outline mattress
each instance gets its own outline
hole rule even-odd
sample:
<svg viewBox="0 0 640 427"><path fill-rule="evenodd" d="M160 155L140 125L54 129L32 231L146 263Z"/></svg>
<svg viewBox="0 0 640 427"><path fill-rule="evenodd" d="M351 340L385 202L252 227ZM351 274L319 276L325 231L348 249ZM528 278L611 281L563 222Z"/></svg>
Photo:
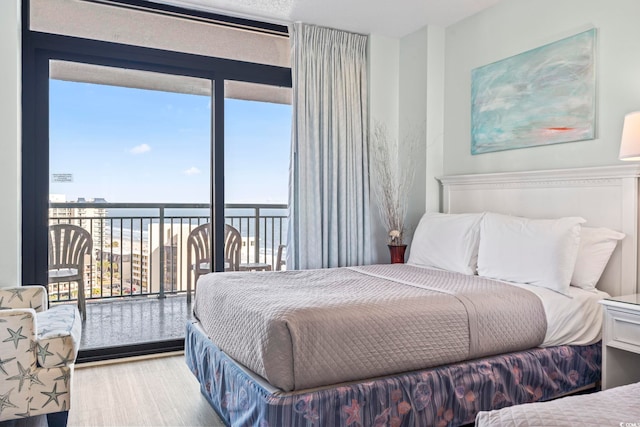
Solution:
<svg viewBox="0 0 640 427"><path fill-rule="evenodd" d="M636 426L640 421L640 383L613 388L597 393L567 397L548 402L542 402L525 404L488 412L481 412L477 415L476 427L514 427L591 426L597 427L606 426Z"/></svg>
<svg viewBox="0 0 640 427"><path fill-rule="evenodd" d="M285 392L427 368L479 357L536 347L542 343L547 330L545 312L540 298L528 291L511 285L483 278L401 264L331 269L261 273L216 273L200 277L193 311L207 334L217 346L232 358Z"/></svg>

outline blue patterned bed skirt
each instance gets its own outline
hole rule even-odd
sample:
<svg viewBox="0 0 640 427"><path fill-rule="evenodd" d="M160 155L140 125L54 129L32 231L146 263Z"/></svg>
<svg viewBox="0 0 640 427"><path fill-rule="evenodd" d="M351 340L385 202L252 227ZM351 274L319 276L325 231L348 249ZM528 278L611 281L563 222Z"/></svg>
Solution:
<svg viewBox="0 0 640 427"><path fill-rule="evenodd" d="M299 392L284 393L272 390L250 375L210 341L197 323L188 323L185 347L186 363L201 384L201 391L226 424L232 426L278 427L297 426L455 426L473 422L479 410L497 409L515 404L548 400L595 383L600 380L601 348L599 343L588 346L563 346L512 353L356 383Z"/></svg>

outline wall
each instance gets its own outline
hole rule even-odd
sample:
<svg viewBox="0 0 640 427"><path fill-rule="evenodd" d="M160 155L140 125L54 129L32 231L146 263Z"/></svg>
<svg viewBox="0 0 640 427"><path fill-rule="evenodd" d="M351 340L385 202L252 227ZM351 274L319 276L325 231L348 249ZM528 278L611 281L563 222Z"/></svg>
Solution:
<svg viewBox="0 0 640 427"><path fill-rule="evenodd" d="M397 136L399 128L399 104L400 40L376 35L369 35L369 80L370 96L369 101L370 123L379 120L385 124L391 136ZM370 209L371 219L371 263L384 263L389 262L389 254L386 246L387 232L381 222L375 197L373 193L376 183L372 178L371 187Z"/></svg>
<svg viewBox="0 0 640 427"><path fill-rule="evenodd" d="M2 209L0 209L0 254L0 287L15 286L20 284L21 253L20 220L20 121L21 72L20 63L21 51L20 0L1 0L0 5L0 56L2 63L0 70L0 142L2 149L0 160L0 200L2 200Z"/></svg>
<svg viewBox="0 0 640 427"><path fill-rule="evenodd" d="M415 173L413 184L408 193L407 215L405 222L404 242L410 245L412 236L419 221L425 211L426 199L426 131L427 107L428 28L425 27L400 39L399 106L399 129L398 133L399 147L399 167L414 167ZM409 141L415 140L414 147ZM409 252L404 258L408 259Z"/></svg>
<svg viewBox="0 0 640 427"><path fill-rule="evenodd" d="M425 183L426 211L438 213L441 209L441 187L436 178L443 175L444 114L443 107L444 103L445 61L445 28L429 26L427 42L427 70L425 79L427 92L426 107L426 154Z"/></svg>
<svg viewBox="0 0 640 427"><path fill-rule="evenodd" d="M370 118L372 122L378 120L385 124L391 137L399 140L399 157L400 167L407 167L413 163L417 169L413 185L409 192L409 202L406 222L405 241L410 244L412 235L425 209L436 211L440 209L440 197L439 186L434 177L442 175L442 161L443 127L442 110L444 91L444 29L436 27L425 27L400 39L393 39L371 34L369 43L370 75ZM388 232L381 223L375 199L372 194L371 204L372 226L372 262L386 263L390 260L386 244ZM412 137L418 142L415 147L406 143ZM372 190L375 183L372 179Z"/></svg>
<svg viewBox="0 0 640 427"><path fill-rule="evenodd" d="M565 168L619 164L618 154L623 118L626 113L640 109L640 58L637 43L640 38L640 28L637 24L637 18L640 14L640 3L636 0L508 0L446 29L444 125L444 174L474 173ZM470 156L470 74L473 69L580 32L591 27L597 28L597 106L596 139Z"/></svg>

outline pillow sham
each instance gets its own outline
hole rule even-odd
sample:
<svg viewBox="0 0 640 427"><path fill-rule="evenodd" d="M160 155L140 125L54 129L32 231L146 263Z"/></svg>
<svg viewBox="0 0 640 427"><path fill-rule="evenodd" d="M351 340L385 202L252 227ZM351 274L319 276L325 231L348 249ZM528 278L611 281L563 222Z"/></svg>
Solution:
<svg viewBox="0 0 640 427"><path fill-rule="evenodd" d="M476 271L480 223L483 213L469 214L454 214L428 213L423 215L417 227L412 240L408 264L420 266L434 267L469 275L473 275Z"/></svg>
<svg viewBox="0 0 640 427"><path fill-rule="evenodd" d="M579 248L576 263L571 281L571 285L587 290L594 290L619 240L624 238L625 234L606 228L596 228L583 226L581 230Z"/></svg>
<svg viewBox="0 0 640 427"><path fill-rule="evenodd" d="M478 259L478 275L490 278L545 287L561 293L567 293L576 262L580 239L581 224L586 221L579 217L568 217L552 220L541 220L510 216L486 212L481 225Z"/></svg>

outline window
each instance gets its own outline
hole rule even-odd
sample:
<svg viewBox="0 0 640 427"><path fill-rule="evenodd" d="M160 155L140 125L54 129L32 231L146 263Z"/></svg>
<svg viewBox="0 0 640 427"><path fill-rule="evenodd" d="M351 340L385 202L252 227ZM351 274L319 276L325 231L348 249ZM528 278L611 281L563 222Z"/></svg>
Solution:
<svg viewBox="0 0 640 427"><path fill-rule="evenodd" d="M52 85L59 83L99 85L132 90L162 90L168 81L177 82L176 95L195 90L194 82L206 81L209 88L206 95L210 122L209 152L202 156L210 174L207 191L209 211L208 217L213 219L213 244L220 245L224 231L226 194L224 182L227 175L225 149L226 98L233 99L234 86L259 85L268 93L290 93L291 77L288 65L265 65L266 60L258 59L253 62L241 61L234 57L218 57L193 51L198 44L147 46L123 35L140 33L142 18L164 23L162 36L144 39L166 43L173 31L187 27L210 30L214 27L210 22L190 23L188 19L155 15L148 11L134 11L103 4L65 0L24 0L26 11L22 17L33 22L23 26L23 151L35 154L22 157L23 269L23 283L47 283L47 224L49 220L49 195L54 187L51 181L53 151L56 141L51 140L50 126L54 124L50 109ZM163 274L161 291L174 291L173 284L180 280L181 274L176 268L180 263L180 236L172 234L162 243L154 242L161 251L158 257L168 263L154 271L152 245L147 247L131 245L130 253L124 253L122 241L113 242L104 238L107 231L112 234L113 224L105 220L92 228L94 240L100 240L99 261L92 258L97 271L89 270L88 274L101 280L98 295L105 292L105 280L123 280L126 272L129 276L129 285L119 281L113 288L122 293L128 285L130 293L152 289L155 274ZM64 213L68 222L76 215L85 226L99 211L89 204L89 197L104 198L102 194L78 194L75 199L85 198L76 209L58 206L51 211ZM123 37L115 42L106 38L104 31L113 33L113 28L87 25L96 10L120 17L122 24L117 30ZM256 53L276 52L274 62L282 64L284 56L288 62L288 41L281 35L259 33L274 46ZM90 163L104 160L103 151L114 147L104 140L86 153L85 161ZM161 86L154 88L141 88L134 75L143 75L142 81L148 83L152 80ZM223 251L217 251L213 264L216 270L224 269ZM245 229L264 232L266 226L258 220ZM96 30L95 37L78 31L77 22L84 23L80 27ZM256 237L248 246L258 249L261 237ZM167 190L173 187L171 183L158 182L158 187ZM52 28L61 22L70 25L68 29ZM286 55L281 55L279 45L286 45ZM266 256L261 251L249 250L260 257ZM47 18L49 6L56 10ZM216 44L198 42L200 47ZM94 128L94 136L99 136L100 131ZM222 50L215 54L225 55Z"/></svg>

